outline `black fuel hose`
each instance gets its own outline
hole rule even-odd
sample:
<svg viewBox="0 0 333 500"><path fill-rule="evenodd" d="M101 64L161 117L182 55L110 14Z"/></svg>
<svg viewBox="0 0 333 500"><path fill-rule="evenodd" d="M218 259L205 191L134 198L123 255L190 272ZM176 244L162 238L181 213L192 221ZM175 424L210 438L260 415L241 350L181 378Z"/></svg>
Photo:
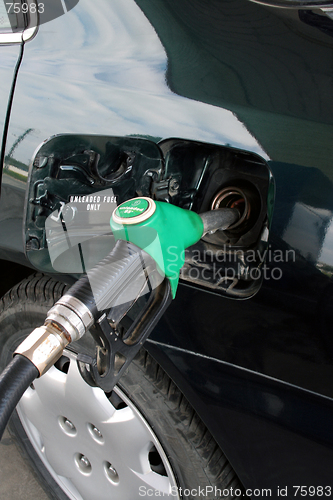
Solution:
<svg viewBox="0 0 333 500"><path fill-rule="evenodd" d="M0 376L0 440L1 440L4 430L13 411L20 400L23 394L31 384L39 375L38 369L36 367L30 360L25 357L20 355L16 355Z"/></svg>
<svg viewBox="0 0 333 500"><path fill-rule="evenodd" d="M101 261L85 276L79 280L67 291L65 295L59 302L63 303L70 297L74 297L87 307L96 321L101 315L103 310L111 307L118 296L126 290L131 288L131 284L141 275L142 279L141 287L146 280L144 272L145 269L156 269L156 264L153 258L147 253L129 241L122 240L118 240L115 245L111 253Z"/></svg>

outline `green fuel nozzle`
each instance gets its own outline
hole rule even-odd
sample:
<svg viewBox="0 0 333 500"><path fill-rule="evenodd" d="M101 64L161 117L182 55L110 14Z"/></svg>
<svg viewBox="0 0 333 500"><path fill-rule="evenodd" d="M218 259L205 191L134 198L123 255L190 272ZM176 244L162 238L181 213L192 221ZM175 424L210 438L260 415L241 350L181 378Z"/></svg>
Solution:
<svg viewBox="0 0 333 500"><path fill-rule="evenodd" d="M12 362L0 376L0 439L10 416L19 399L35 378L41 376L58 360L68 343L79 339L95 324L96 352L94 357L81 353L77 356L82 376L89 384L98 386L105 392L110 393L175 296L179 279L179 272L185 261L185 249L194 244L205 234L230 227L240 219L238 209L223 208L199 215L194 212L148 198L141 197L127 201L116 208L112 215L110 223L117 242L111 253L71 287L48 312L44 325L34 330L16 349ZM149 281L150 295L140 314L132 323L123 337L116 332L122 317L126 314L138 297L131 298L125 293L139 282L142 291ZM153 288L150 280L156 273L166 277Z"/></svg>
<svg viewBox="0 0 333 500"><path fill-rule="evenodd" d="M166 276L170 281L173 299L175 297L179 279L179 273L185 261L185 249L199 241L204 234L229 227L239 219L240 215L237 209L222 208L199 215L194 212L163 202L155 201L144 196L126 201L115 209L110 220L110 225L116 240L123 240L131 242L147 252L155 261L162 275Z"/></svg>

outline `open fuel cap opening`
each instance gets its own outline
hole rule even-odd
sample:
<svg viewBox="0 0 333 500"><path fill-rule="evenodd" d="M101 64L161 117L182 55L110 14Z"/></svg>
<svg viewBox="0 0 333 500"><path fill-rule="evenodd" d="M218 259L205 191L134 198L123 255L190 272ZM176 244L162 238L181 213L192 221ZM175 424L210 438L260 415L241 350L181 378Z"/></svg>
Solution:
<svg viewBox="0 0 333 500"><path fill-rule="evenodd" d="M114 211L112 215L112 219L119 224L135 224L143 222L150 218L154 213L156 209L156 204L152 199L145 197L141 197L139 198L135 198L127 201L118 206Z"/></svg>

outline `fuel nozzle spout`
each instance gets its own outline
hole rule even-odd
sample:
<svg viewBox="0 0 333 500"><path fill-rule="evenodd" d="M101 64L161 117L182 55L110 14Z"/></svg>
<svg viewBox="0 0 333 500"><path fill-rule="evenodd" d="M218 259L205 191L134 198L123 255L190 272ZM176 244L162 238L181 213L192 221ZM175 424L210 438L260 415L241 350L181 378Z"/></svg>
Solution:
<svg viewBox="0 0 333 500"><path fill-rule="evenodd" d="M225 230L232 226L239 221L241 215L238 209L224 207L226 208L217 209L202 213L200 216L203 222L204 228L202 236L207 234L211 234L219 230Z"/></svg>
<svg viewBox="0 0 333 500"><path fill-rule="evenodd" d="M165 202L154 201L149 198L142 197L128 201L122 204L114 211L110 222L113 233L116 239L121 239L133 242L152 256L162 274L170 280L172 291L174 299L177 289L180 270L184 264L186 248L198 242L205 234L226 229L236 223L240 217L239 211L234 208L223 208L204 213L200 215L192 211L183 209Z"/></svg>

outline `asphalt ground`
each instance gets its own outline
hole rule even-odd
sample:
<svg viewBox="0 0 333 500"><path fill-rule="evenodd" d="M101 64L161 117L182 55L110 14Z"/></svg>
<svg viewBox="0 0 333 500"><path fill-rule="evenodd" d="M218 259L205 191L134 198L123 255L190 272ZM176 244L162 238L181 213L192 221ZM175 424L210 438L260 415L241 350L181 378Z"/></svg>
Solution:
<svg viewBox="0 0 333 500"><path fill-rule="evenodd" d="M49 498L39 484L34 474L29 465L22 457L13 439L6 430L0 443L0 500L49 500Z"/></svg>

